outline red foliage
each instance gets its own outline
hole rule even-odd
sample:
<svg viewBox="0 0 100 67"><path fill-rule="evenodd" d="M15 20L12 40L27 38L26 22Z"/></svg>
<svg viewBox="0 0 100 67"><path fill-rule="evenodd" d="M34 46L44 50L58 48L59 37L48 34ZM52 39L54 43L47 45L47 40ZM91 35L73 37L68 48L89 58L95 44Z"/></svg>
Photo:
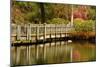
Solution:
<svg viewBox="0 0 100 67"><path fill-rule="evenodd" d="M87 11L88 13L87 8L86 6L78 6L80 7L76 8L76 10L74 10L74 11L73 15L74 13L74 18L76 18L87 19L88 15Z"/></svg>

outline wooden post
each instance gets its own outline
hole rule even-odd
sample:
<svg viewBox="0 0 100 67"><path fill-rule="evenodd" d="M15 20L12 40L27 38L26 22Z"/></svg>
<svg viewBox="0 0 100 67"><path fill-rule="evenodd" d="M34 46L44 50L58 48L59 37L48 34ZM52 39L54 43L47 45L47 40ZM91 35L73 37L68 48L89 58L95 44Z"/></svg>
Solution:
<svg viewBox="0 0 100 67"><path fill-rule="evenodd" d="M31 25L29 25L31 24L27 25L26 29L27 27L27 40L31 40Z"/></svg>
<svg viewBox="0 0 100 67"><path fill-rule="evenodd" d="M65 38L66 36L66 25L65 24L64 29L65 33L64 31L65 34Z"/></svg>
<svg viewBox="0 0 100 67"><path fill-rule="evenodd" d="M25 27L25 37L26 39L24 40L27 40L27 26L26 23L24 29Z"/></svg>
<svg viewBox="0 0 100 67"><path fill-rule="evenodd" d="M44 42L46 39L46 24L44 22Z"/></svg>
<svg viewBox="0 0 100 67"><path fill-rule="evenodd" d="M52 30L51 27L52 28L50 24L50 41L51 41L51 33L52 35L51 30ZM50 44L51 47L51 42Z"/></svg>
<svg viewBox="0 0 100 67"><path fill-rule="evenodd" d="M19 24L17 27L17 40L20 40L21 34L21 26Z"/></svg>
<svg viewBox="0 0 100 67"><path fill-rule="evenodd" d="M39 26L37 26L36 29L36 43L38 41L39 37Z"/></svg>
<svg viewBox="0 0 100 67"><path fill-rule="evenodd" d="M67 38L66 33L66 25L64 26L65 32L65 39L66 41L66 36Z"/></svg>
<svg viewBox="0 0 100 67"><path fill-rule="evenodd" d="M60 39L62 36L61 37L62 32L62 27L60 25Z"/></svg>
<svg viewBox="0 0 100 67"><path fill-rule="evenodd" d="M51 38L51 24L50 26L50 40Z"/></svg>
<svg viewBox="0 0 100 67"><path fill-rule="evenodd" d="M56 23L55 26L55 42L56 40L56 32L57 34L56 29Z"/></svg>
<svg viewBox="0 0 100 67"><path fill-rule="evenodd" d="M67 25L65 26L66 32L66 38L67 36Z"/></svg>
<svg viewBox="0 0 100 67"><path fill-rule="evenodd" d="M29 36L28 38L29 34L29 30L28 32L29 28L27 24L26 29L27 37L26 35L27 40L29 40Z"/></svg>
<svg viewBox="0 0 100 67"><path fill-rule="evenodd" d="M28 40L31 40L31 24L29 24L27 29L28 31L27 30Z"/></svg>

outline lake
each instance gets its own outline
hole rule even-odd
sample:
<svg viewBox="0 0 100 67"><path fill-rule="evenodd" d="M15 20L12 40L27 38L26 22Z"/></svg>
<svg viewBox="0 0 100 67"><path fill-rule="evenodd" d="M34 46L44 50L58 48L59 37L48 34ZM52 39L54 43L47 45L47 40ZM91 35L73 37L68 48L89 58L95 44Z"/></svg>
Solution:
<svg viewBox="0 0 100 67"><path fill-rule="evenodd" d="M73 42L69 41L71 42L65 41L61 41L57 42L50 43L40 44L34 44L30 46L25 46L11 47L11 64L12 66L21 65L33 65L44 64L65 63L76 62L91 61L95 61L96 59L96 45L95 43L91 43L87 41L71 41Z"/></svg>

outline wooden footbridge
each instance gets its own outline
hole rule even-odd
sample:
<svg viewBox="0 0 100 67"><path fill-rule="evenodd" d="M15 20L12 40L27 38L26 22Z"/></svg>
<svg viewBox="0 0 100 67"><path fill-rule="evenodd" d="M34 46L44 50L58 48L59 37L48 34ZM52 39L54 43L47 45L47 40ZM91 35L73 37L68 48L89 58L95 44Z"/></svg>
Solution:
<svg viewBox="0 0 100 67"><path fill-rule="evenodd" d="M43 43L44 42L52 40L52 42L55 38L57 40L58 39L65 38L63 37L67 37L71 34L70 33L69 31L74 28L70 26L70 24L65 25L67 24L30 24L20 25L12 24L11 27L11 42L13 45L16 44L25 43L23 44L28 43L34 43L39 42L37 43L42 42Z"/></svg>
<svg viewBox="0 0 100 67"><path fill-rule="evenodd" d="M46 47L45 43L50 42L50 43L54 41L54 42L57 41L65 40L66 38L66 37L70 36L69 30L70 31L72 29L74 29L69 25L71 24L64 25L66 24L30 24L20 25L12 24L11 27L11 44L12 48L10 48L16 52L11 55L16 58L14 59L13 60L16 66L17 65L18 65L20 61L20 55L21 57L20 53L21 55L21 51L24 47L26 54L26 60L28 65L30 61L30 56L32 52L31 51L32 46L31 45L35 46L36 52L35 51L37 60L38 58L39 50L38 46L41 46L38 44L42 44L43 53L43 57L45 58L46 52ZM72 56L72 51L70 52L71 58ZM52 46L51 43L50 46ZM69 49L71 50L73 49ZM72 58L71 59L72 62ZM56 43L55 44L56 46Z"/></svg>

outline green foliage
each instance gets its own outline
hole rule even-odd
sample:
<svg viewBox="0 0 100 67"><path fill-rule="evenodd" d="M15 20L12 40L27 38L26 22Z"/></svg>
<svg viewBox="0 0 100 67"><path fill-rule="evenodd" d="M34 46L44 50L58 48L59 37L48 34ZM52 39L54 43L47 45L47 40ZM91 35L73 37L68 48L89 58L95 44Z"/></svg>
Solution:
<svg viewBox="0 0 100 67"><path fill-rule="evenodd" d="M24 2L14 1L12 5L13 5L12 8L13 8L12 13L12 19L13 23L19 24L24 23L29 23L27 22L33 23L34 21L39 20L39 9L37 3L28 2Z"/></svg>
<svg viewBox="0 0 100 67"><path fill-rule="evenodd" d="M86 32L93 31L93 27L95 26L95 21L91 20L87 20L83 21L82 20L78 21L80 20L76 21L77 20L74 21L75 31L80 32Z"/></svg>
<svg viewBox="0 0 100 67"><path fill-rule="evenodd" d="M67 24L69 22L67 20L60 18L53 18L53 19L48 21L49 24Z"/></svg>
<svg viewBox="0 0 100 67"><path fill-rule="evenodd" d="M74 19L74 23L79 23L85 21L83 19L77 18L78 19Z"/></svg>
<svg viewBox="0 0 100 67"><path fill-rule="evenodd" d="M52 4L53 11L54 15L53 13L54 19L56 17L57 18L61 18L69 20L71 15L71 5L67 4Z"/></svg>
<svg viewBox="0 0 100 67"><path fill-rule="evenodd" d="M31 2L23 2L23 1L21 2L17 1L13 1L12 4L12 12L11 10L12 14L12 22L17 24L24 23L29 23L27 22L34 23L38 23L40 22L41 24L42 20L44 20L43 23L45 22L46 24L46 22L49 23L58 24L56 23L61 24L67 24L71 19L71 14L72 10L71 9L71 5L67 4L58 4L46 3L42 3L43 7L39 4L41 3ZM74 13L76 11L77 11L76 14L77 15L81 15L84 16L82 15L86 16L84 15L88 16L87 15L89 16L85 18L88 20L95 20L96 14L95 6L85 6L88 8L83 8L79 5L73 5L74 10L73 8ZM82 21L78 20L74 21L77 22L75 21L80 22ZM80 10L80 14L79 12Z"/></svg>
<svg viewBox="0 0 100 67"><path fill-rule="evenodd" d="M94 6L92 6L88 8L88 16L89 14L88 19L95 20L96 20L96 7Z"/></svg>

